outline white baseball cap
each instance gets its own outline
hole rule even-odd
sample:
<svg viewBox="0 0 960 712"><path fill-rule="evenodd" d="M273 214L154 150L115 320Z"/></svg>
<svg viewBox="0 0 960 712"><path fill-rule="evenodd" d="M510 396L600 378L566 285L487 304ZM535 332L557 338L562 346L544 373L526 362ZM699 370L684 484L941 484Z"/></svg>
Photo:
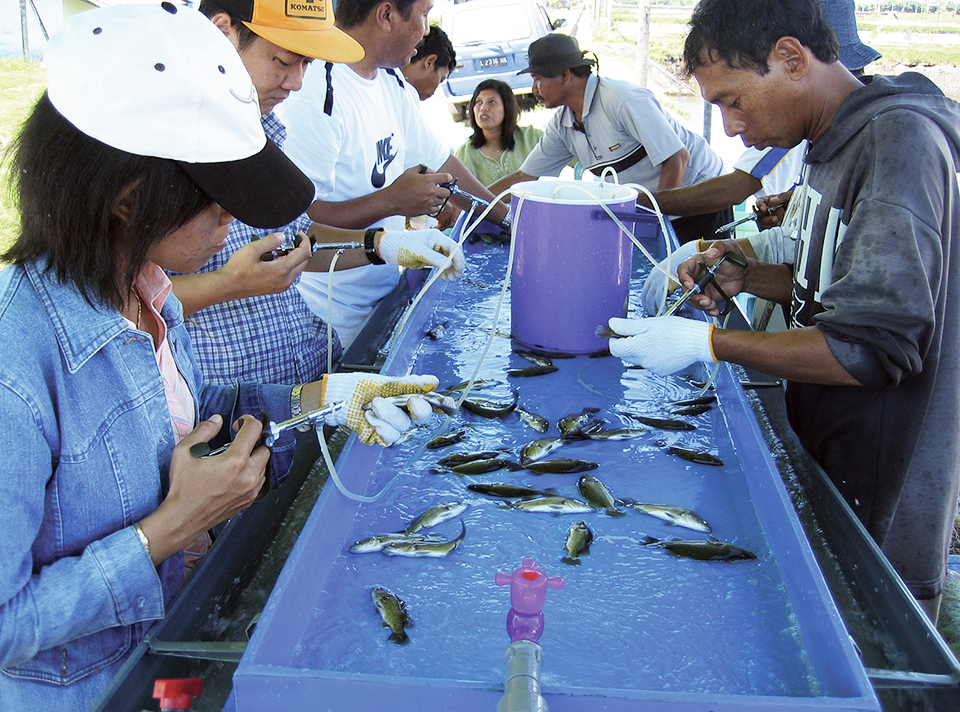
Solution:
<svg viewBox="0 0 960 712"><path fill-rule="evenodd" d="M65 21L47 44L44 58L48 74L48 97L55 108L81 132L110 146L134 154L175 160L213 200L238 219L255 227L269 228L286 225L304 212L314 197L312 182L263 134L257 92L234 46L218 28L196 10L165 3L121 5L79 13Z"/></svg>

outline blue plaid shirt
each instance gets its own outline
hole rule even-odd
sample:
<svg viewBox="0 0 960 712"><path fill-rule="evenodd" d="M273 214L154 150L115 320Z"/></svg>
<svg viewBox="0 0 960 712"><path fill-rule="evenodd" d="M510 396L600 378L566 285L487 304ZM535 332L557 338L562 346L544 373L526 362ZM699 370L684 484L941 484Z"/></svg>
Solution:
<svg viewBox="0 0 960 712"><path fill-rule="evenodd" d="M292 286L282 293L237 299L213 305L197 312L186 319L186 325L192 338L197 359L207 382L222 384L241 382L291 384L315 381L327 370L327 324L311 312L296 287ZM235 220L229 228L225 248L207 263L199 272L211 272L225 265L236 250L250 242L251 236L282 232L290 243L299 230L306 231L311 222L305 214L286 226L270 230L257 229ZM271 111L260 117L266 136L282 149L287 129ZM339 360L342 349L335 333L333 338L334 362Z"/></svg>

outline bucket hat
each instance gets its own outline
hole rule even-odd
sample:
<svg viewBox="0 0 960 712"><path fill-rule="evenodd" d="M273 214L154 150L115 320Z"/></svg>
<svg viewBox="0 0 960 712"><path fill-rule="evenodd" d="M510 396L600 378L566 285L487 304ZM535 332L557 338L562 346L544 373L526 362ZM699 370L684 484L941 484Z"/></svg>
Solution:
<svg viewBox="0 0 960 712"><path fill-rule="evenodd" d="M518 74L529 73L545 77L555 77L567 69L583 66L591 66L596 64L596 60L586 58L580 48L576 38L560 33L550 33L533 42L529 47L528 56L529 66L519 71Z"/></svg>
<svg viewBox="0 0 960 712"><path fill-rule="evenodd" d="M287 224L304 212L314 197L313 183L264 135L256 90L233 44L212 22L195 10L167 3L120 5L83 12L65 20L47 44L44 58L48 76L48 98L56 110L81 132L109 146L133 154L175 160L210 197L236 218L255 227L270 228Z"/></svg>
<svg viewBox="0 0 960 712"><path fill-rule="evenodd" d="M858 32L854 4L853 0L821 0L821 7L824 17L836 35L839 43L839 61L849 70L854 71L862 69L867 65L881 57L881 53L861 42Z"/></svg>
<svg viewBox="0 0 960 712"><path fill-rule="evenodd" d="M360 61L365 55L361 45L349 35L333 25L335 21L332 3L328 0L216 0L218 6L259 36L293 53L326 61L349 63Z"/></svg>

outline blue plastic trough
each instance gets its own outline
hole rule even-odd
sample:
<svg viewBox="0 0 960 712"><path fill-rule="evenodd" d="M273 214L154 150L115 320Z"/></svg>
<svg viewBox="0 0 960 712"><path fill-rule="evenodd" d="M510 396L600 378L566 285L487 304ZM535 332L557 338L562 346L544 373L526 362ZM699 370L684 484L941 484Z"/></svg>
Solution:
<svg viewBox="0 0 960 712"><path fill-rule="evenodd" d="M716 376L717 403L705 414L685 418L698 427L686 432L654 429L634 440L566 444L553 455L597 462L593 473L617 496L690 508L709 521L715 537L756 553L755 561L713 562L676 558L661 549L642 546L644 537L702 539L708 535L672 526L633 510L618 519L603 512L558 516L510 510L465 488L471 482L509 481L578 497L576 474L541 475L503 470L473 477L433 472L438 458L449 453L507 448L517 461L520 446L541 437L515 415L487 419L462 410L451 422L439 414L401 445L387 450L348 442L336 466L348 490L379 499L369 504L348 499L328 482L289 558L234 677L234 699L239 712L286 710L494 710L503 690L503 654L510 641L504 629L510 594L493 583L496 571L510 572L531 557L551 576L563 575L567 585L546 598L541 689L553 712L664 710L669 712L879 710L878 702L831 598L734 372L724 365ZM436 282L414 308L384 367L385 374L434 373L446 387L470 378L492 332L509 332L509 291L496 326L493 322L509 250L501 245L472 252L467 277L456 283ZM507 382L517 390L521 406L547 417L556 436L558 418L593 406L609 428L638 426L622 411L671 416L669 402L697 395L689 380L709 377L704 365L667 379L629 368L611 357L554 359L558 372L536 377L506 378L505 369L532 365L511 351L511 340L496 334L477 376ZM465 541L447 558L414 559L347 552L349 545L372 534L399 530L427 507L456 499L471 504L459 518L434 529L451 540L466 526ZM385 586L403 599L415 624L404 647L390 641L369 594L373 586ZM567 530L579 518L595 532L593 545L578 567L561 564ZM696 465L668 453L671 444L706 450L722 458L723 466ZM465 441L439 450L424 448L431 437L466 427ZM445 325L436 341L424 335L436 325ZM637 279L646 267L635 258Z"/></svg>

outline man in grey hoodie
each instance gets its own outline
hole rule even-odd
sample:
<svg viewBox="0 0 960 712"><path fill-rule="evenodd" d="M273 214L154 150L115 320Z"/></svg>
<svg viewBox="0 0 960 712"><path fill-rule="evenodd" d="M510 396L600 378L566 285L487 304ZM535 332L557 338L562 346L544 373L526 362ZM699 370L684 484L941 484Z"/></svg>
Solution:
<svg viewBox="0 0 960 712"><path fill-rule="evenodd" d="M960 108L922 75L876 76L863 85L839 63L837 41L822 15L818 0L701 0L694 12L684 54L685 65L699 83L703 97L720 107L728 135L740 135L748 147L791 147L806 138L810 143L799 189L800 230L795 266L748 260L746 268L727 262L718 269L720 287L729 295L746 291L790 306L790 329L775 334L722 329L703 321L670 316L631 320L610 319L611 328L629 338L610 339L611 353L660 373L672 373L698 361L728 360L788 379L787 404L791 425L849 503L931 618L937 617L960 482L960 250L952 241L960 235L960 197L956 175L960 167ZM685 289L691 288L698 261L711 264L732 247L726 243L681 263L678 274ZM715 315L720 294L710 288L688 302Z"/></svg>

